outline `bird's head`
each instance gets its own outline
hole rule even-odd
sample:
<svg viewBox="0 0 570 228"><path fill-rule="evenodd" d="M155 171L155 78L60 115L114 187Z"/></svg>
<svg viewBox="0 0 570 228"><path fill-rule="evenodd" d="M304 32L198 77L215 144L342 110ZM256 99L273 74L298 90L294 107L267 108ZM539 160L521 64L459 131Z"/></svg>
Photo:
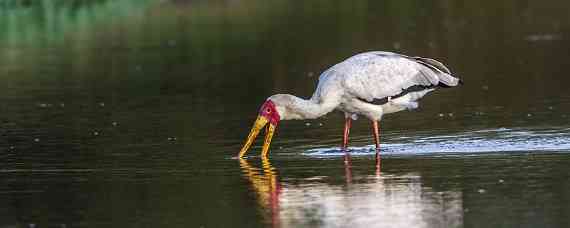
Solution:
<svg viewBox="0 0 570 228"><path fill-rule="evenodd" d="M266 134L264 142L262 149L262 157L266 157L269 150L270 143L276 128L281 118L279 110L283 108L278 106L277 102L270 97L264 103L261 107L259 111L258 117L253 125L251 130L244 145L240 151L238 157L242 158L250 147L262 128L266 125Z"/></svg>

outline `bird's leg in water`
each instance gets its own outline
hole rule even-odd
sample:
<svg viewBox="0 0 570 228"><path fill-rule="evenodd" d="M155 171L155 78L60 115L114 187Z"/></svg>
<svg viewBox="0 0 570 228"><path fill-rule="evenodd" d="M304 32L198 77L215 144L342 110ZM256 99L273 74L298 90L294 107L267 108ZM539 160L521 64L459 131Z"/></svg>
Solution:
<svg viewBox="0 0 570 228"><path fill-rule="evenodd" d="M378 121L372 121L372 127L374 139L375 144L376 148L376 153L378 154L380 151L379 132L379 130Z"/></svg>
<svg viewBox="0 0 570 228"><path fill-rule="evenodd" d="M343 137L342 150L346 150L348 145L349 136L351 125L351 120L353 120L349 117L346 117L345 120L345 124Z"/></svg>
<svg viewBox="0 0 570 228"><path fill-rule="evenodd" d="M380 149L379 134L379 130L378 121L372 121L372 125L374 138L376 150L375 160L376 162L376 175L379 176L380 174L381 161L380 154Z"/></svg>
<svg viewBox="0 0 570 228"><path fill-rule="evenodd" d="M345 153L344 159L345 173L345 177L347 185L352 183L352 175L351 168L352 164L351 163L351 158L350 153L346 152Z"/></svg>

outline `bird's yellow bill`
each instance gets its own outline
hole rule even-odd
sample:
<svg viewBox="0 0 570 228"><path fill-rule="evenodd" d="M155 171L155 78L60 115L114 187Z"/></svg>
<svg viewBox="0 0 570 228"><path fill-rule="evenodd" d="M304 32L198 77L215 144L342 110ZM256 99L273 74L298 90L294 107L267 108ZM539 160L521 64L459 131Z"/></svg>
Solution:
<svg viewBox="0 0 570 228"><path fill-rule="evenodd" d="M258 117L253 125L251 130L246 140L244 145L240 151L238 157L242 158L248 150L262 128L267 124L266 130L266 134L263 146L261 155L263 158L267 157L269 150L270 144L276 127L272 123L266 124L270 121L265 117L260 115Z"/></svg>

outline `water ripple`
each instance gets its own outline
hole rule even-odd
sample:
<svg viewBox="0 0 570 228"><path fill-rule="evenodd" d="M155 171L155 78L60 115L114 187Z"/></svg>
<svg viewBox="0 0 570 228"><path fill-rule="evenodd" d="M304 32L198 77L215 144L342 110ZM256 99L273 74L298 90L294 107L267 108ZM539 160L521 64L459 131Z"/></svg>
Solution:
<svg viewBox="0 0 570 228"><path fill-rule="evenodd" d="M395 137L400 139L398 142L381 144L381 153L389 155L416 155L438 153L479 153L502 152L528 152L549 151L570 152L570 129L516 129L499 128L495 129L488 129L450 134L423 136ZM312 156L338 156L346 154L338 147L330 148L318 148L306 150L305 155ZM353 155L367 155L374 154L375 150L373 145L359 147L349 147L349 152Z"/></svg>

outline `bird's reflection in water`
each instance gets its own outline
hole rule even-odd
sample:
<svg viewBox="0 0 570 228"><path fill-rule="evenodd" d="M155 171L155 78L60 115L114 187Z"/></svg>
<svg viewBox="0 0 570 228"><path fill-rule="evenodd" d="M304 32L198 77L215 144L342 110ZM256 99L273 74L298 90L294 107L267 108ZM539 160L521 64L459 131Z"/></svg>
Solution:
<svg viewBox="0 0 570 228"><path fill-rule="evenodd" d="M344 163L345 175L346 183L348 184L352 184L352 160L351 156L349 152L345 152L344 156ZM375 176L380 179L381 173L381 161L380 154L376 152L375 159Z"/></svg>
<svg viewBox="0 0 570 228"><path fill-rule="evenodd" d="M262 158L262 169L254 168L244 159L240 159L240 164L243 174L250 182L254 191L256 192L258 198L258 202L260 206L264 211L268 211L271 223L273 227L279 227L279 197L281 186L277 178L277 174L274 167L271 164L267 158Z"/></svg>
<svg viewBox="0 0 570 228"><path fill-rule="evenodd" d="M445 191L437 191L423 183L420 175L414 173L398 174L385 173L380 171L380 159L376 159L375 168L372 175L353 175L352 169L362 167L353 167L351 156L347 153L344 157L345 184L340 184L335 181L328 181L339 177L320 173L319 181L315 181L315 177L287 178L287 182L281 183L274 168L267 159L263 159L261 169L252 167L246 160L239 160L244 176L248 179L256 193L259 204L273 227L363 227L367 226L378 227L461 227L463 223L462 192L449 190Z"/></svg>

